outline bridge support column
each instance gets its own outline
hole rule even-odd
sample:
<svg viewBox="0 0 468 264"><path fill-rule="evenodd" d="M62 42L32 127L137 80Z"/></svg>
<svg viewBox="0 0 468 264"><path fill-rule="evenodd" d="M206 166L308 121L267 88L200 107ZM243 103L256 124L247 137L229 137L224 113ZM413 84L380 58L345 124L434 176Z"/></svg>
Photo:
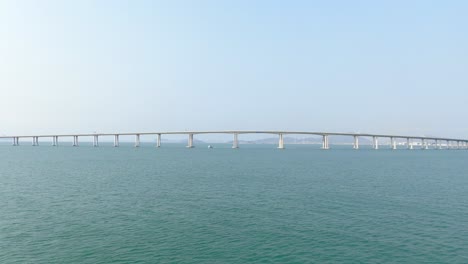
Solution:
<svg viewBox="0 0 468 264"><path fill-rule="evenodd" d="M52 146L58 146L58 136L53 136L52 139L53 143L52 141Z"/></svg>
<svg viewBox="0 0 468 264"><path fill-rule="evenodd" d="M74 147L78 147L79 146L78 137L79 136L73 136L73 145Z"/></svg>
<svg viewBox="0 0 468 264"><path fill-rule="evenodd" d="M393 137L389 138L391 139L391 148L392 150L396 150L397 149L396 142L395 138Z"/></svg>
<svg viewBox="0 0 468 264"><path fill-rule="evenodd" d="M359 149L359 138L358 136L354 136L354 138L353 149L357 149L355 150Z"/></svg>
<svg viewBox="0 0 468 264"><path fill-rule="evenodd" d="M373 137L373 148L376 150L380 149L379 148L378 141L378 137L374 136Z"/></svg>
<svg viewBox="0 0 468 264"><path fill-rule="evenodd" d="M460 147L460 141L457 141L457 148L459 151Z"/></svg>
<svg viewBox="0 0 468 264"><path fill-rule="evenodd" d="M191 148L195 147L193 145L193 134L189 134L188 137L188 143L187 148Z"/></svg>
<svg viewBox="0 0 468 264"><path fill-rule="evenodd" d="M323 135L322 138L322 149L328 150L329 148L329 142L328 135Z"/></svg>
<svg viewBox="0 0 468 264"><path fill-rule="evenodd" d="M13 146L19 146L19 138L17 137L13 137Z"/></svg>
<svg viewBox="0 0 468 264"><path fill-rule="evenodd" d="M279 136L278 149L284 149L284 143L283 134L279 134Z"/></svg>
<svg viewBox="0 0 468 264"><path fill-rule="evenodd" d="M119 147L119 135L114 135L114 145L112 146L116 147Z"/></svg>
<svg viewBox="0 0 468 264"><path fill-rule="evenodd" d="M407 149L413 149L413 146L411 142L410 138L407 138Z"/></svg>
<svg viewBox="0 0 468 264"><path fill-rule="evenodd" d="M421 149L426 150L428 149L428 146L426 141L423 137L421 140Z"/></svg>
<svg viewBox="0 0 468 264"><path fill-rule="evenodd" d="M157 140L156 147L159 148L161 147L161 134L158 134L157 136Z"/></svg>
<svg viewBox="0 0 468 264"><path fill-rule="evenodd" d="M435 140L435 148L436 150L440 149L439 142L436 138Z"/></svg>
<svg viewBox="0 0 468 264"><path fill-rule="evenodd" d="M141 135L137 134L135 140L135 147L140 147L140 136Z"/></svg>
<svg viewBox="0 0 468 264"><path fill-rule="evenodd" d="M234 133L233 136L233 144L232 148L236 149L239 148L238 141L238 133Z"/></svg>
<svg viewBox="0 0 468 264"><path fill-rule="evenodd" d="M450 142L448 139L446 142L447 149L450 149Z"/></svg>
<svg viewBox="0 0 468 264"><path fill-rule="evenodd" d="M33 141L32 145L34 146L38 146L39 145L38 141L38 137L36 135L34 138L33 136Z"/></svg>
<svg viewBox="0 0 468 264"><path fill-rule="evenodd" d="M93 138L93 147L98 147L99 146L98 135L94 135Z"/></svg>

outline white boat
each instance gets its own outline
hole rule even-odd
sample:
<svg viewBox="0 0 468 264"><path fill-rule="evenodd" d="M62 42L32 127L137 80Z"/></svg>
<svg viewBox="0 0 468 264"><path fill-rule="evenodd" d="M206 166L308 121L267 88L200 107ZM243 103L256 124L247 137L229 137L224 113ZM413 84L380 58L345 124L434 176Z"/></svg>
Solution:
<svg viewBox="0 0 468 264"><path fill-rule="evenodd" d="M208 148L211 149L213 148L213 146L209 145L208 144Z"/></svg>

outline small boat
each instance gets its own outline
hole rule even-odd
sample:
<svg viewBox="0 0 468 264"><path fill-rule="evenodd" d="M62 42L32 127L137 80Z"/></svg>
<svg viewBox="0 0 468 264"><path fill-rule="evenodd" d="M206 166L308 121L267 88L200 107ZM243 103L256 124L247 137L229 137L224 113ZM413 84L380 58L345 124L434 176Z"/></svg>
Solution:
<svg viewBox="0 0 468 264"><path fill-rule="evenodd" d="M213 148L213 146L209 145L208 144L208 148L211 149Z"/></svg>

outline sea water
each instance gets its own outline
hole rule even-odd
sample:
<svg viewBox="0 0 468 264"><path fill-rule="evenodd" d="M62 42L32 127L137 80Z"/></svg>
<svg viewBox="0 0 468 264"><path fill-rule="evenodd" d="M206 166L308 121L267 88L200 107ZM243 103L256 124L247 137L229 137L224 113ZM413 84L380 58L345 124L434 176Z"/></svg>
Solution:
<svg viewBox="0 0 468 264"><path fill-rule="evenodd" d="M364 148L355 151L349 146L332 146L332 150L321 150L315 145L287 145L283 151L272 145L243 145L238 149L231 149L229 145L215 145L212 150L203 145L190 149L178 144L166 144L158 149L147 143L136 149L125 143L117 148L106 146L94 148L83 143L80 147L42 145L37 147L0 145L0 263L468 263L468 150L397 150Z"/></svg>

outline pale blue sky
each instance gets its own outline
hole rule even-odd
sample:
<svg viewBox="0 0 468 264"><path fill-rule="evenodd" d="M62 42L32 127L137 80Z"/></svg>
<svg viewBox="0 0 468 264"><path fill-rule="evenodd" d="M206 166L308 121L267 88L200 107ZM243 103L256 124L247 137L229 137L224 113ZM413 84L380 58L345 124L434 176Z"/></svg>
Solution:
<svg viewBox="0 0 468 264"><path fill-rule="evenodd" d="M0 135L45 133L186 130L272 129L383 133L468 137L468 9L468 1L205 1L45 1L3 0L0 5Z"/></svg>

